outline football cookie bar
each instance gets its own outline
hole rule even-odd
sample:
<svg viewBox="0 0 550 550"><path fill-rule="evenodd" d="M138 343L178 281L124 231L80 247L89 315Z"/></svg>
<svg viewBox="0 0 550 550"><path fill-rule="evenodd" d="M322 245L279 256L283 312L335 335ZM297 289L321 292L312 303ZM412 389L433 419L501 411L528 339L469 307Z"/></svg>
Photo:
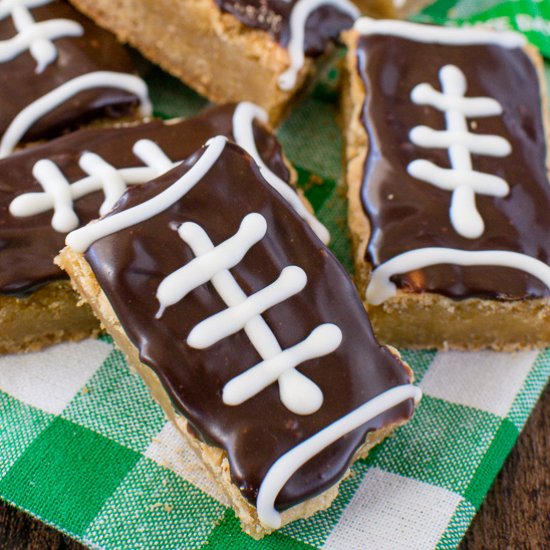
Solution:
<svg viewBox="0 0 550 550"><path fill-rule="evenodd" d="M348 0L161 0L154 2L143 0L73 0L73 4L101 25L115 33L121 40L134 46L148 58L216 103L221 103L246 100L254 102L267 110L272 123L279 121L291 99L302 86L313 66L313 58L323 53L344 28L349 28L360 11ZM390 3L377 1L373 3L375 12Z"/></svg>
<svg viewBox="0 0 550 550"><path fill-rule="evenodd" d="M99 327L89 308L76 307L77 298L61 270L53 264L53 259L63 246L66 233L108 212L129 185L144 183L170 169L210 137L221 133L238 141L256 157L266 178L291 202L316 230L322 239L328 240L326 229L311 215L298 196L287 184L291 176L276 138L266 130L252 121L256 118L266 119L265 113L253 104L243 104L213 108L198 116L184 121L156 122L117 128L89 128L20 152L0 161L0 352L31 351L57 341L85 337Z"/></svg>
<svg viewBox="0 0 550 550"><path fill-rule="evenodd" d="M395 351L379 345L374 338L367 315L352 283L341 265L282 197L267 184L251 157L219 135L172 171L144 186L130 188L109 215L68 235L67 245L57 260L135 368L142 375L169 418L173 420L226 493L247 532L257 538L282 525L330 506L351 463L410 417L421 392L411 384L411 371Z"/></svg>
<svg viewBox="0 0 550 550"><path fill-rule="evenodd" d="M0 87L2 91L0 98L0 158L7 156L20 141L29 142L50 138L69 130L73 130L95 119L101 120L145 116L151 114L145 82L133 74L135 67L131 56L112 34L100 28L65 2L56 0L1 0L0 5Z"/></svg>
<svg viewBox="0 0 550 550"><path fill-rule="evenodd" d="M377 336L384 342L399 346L471 349L487 347L502 350L550 345L550 224L549 220L550 196L547 163L545 98L540 59L520 35L479 29L443 28L392 21L374 21L366 18L358 21L345 38L349 47L344 108L346 121L347 177L349 197L349 221L354 245L357 279Z"/></svg>

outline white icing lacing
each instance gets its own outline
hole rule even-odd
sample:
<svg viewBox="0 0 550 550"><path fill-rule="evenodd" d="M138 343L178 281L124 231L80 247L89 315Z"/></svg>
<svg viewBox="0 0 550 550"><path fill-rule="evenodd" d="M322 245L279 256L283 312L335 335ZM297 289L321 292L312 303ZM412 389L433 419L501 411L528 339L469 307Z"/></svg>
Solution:
<svg viewBox="0 0 550 550"><path fill-rule="evenodd" d="M227 139L222 136L216 136L207 142L203 153L193 166L175 182L159 194L140 204L102 219L69 233L66 238L66 244L78 252L85 252L91 244L102 238L140 223L157 215L167 209L179 200L195 186L214 165L224 150Z"/></svg>
<svg viewBox="0 0 550 550"><path fill-rule="evenodd" d="M259 168L262 175L268 183L282 195L290 204L295 209L299 216L303 218L322 241L326 245L330 240L330 234L326 228L318 221L316 217L309 212L300 199L298 195L285 181L280 178L273 172L269 168L263 161L257 149L254 137L253 122L255 119L265 124L268 122L268 116L266 111L262 108L250 102L242 102L237 105L232 119L233 135L236 143L244 149L252 156Z"/></svg>
<svg viewBox="0 0 550 550"><path fill-rule="evenodd" d="M290 38L288 46L288 50L290 59L290 67L278 77L278 87L284 91L294 89L298 72L302 69L305 60L304 49L305 26L308 18L313 11L324 5L329 5L334 6L340 11L356 20L360 16L360 12L356 6L351 2L347 0L299 0L293 8L290 17Z"/></svg>
<svg viewBox="0 0 550 550"><path fill-rule="evenodd" d="M11 203L9 209L11 214L16 217L28 217L54 209L51 226L57 231L66 233L78 227L79 221L74 209L74 202L83 196L102 190L106 197L99 211L99 215L106 215L126 190L128 185L143 184L163 174L176 166L164 153L157 144L149 140L144 139L136 142L133 148L134 153L146 166L116 169L95 153L85 152L79 160L79 166L89 175L71 184L51 160L45 159L38 161L33 168L33 175L43 188L44 192L26 193L15 198Z"/></svg>
<svg viewBox="0 0 550 550"><path fill-rule="evenodd" d="M148 95L147 84L140 78L130 74L105 71L98 71L85 74L68 81L26 106L14 119L4 134L0 143L0 158L4 158L11 153L20 140L36 121L77 94L88 89L101 88L112 88L124 90L137 96L140 101L140 114L144 117L150 116L152 110Z"/></svg>
<svg viewBox="0 0 550 550"><path fill-rule="evenodd" d="M445 65L439 72L442 92L435 90L430 84L424 83L415 86L411 93L411 98L414 103L421 105L429 105L445 113L446 129L442 131L437 131L425 126L416 126L410 132L409 137L412 143L422 148L447 148L452 169L442 168L427 160L413 160L407 167L409 174L432 185L452 192L450 211L451 222L457 233L466 238L478 238L484 232L484 222L476 207L475 192L496 197L505 197L509 192L509 184L500 177L473 170L471 153L502 158L511 152L511 145L505 138L495 135L480 135L469 132L467 117L488 117L502 114L502 108L499 102L490 97L468 98L464 97L467 87L466 78L460 69L453 65Z"/></svg>
<svg viewBox="0 0 550 550"><path fill-rule="evenodd" d="M535 258L518 252L492 250L486 251L469 251L447 248L432 247L413 250L401 254L389 260L378 267L373 272L366 293L367 302L373 305L379 305L396 295L397 289L396 285L390 280L392 276L405 273L435 265L448 264L466 266L495 266L513 268L529 274L537 278L550 289L550 266Z"/></svg>
<svg viewBox="0 0 550 550"><path fill-rule="evenodd" d="M304 441L280 457L270 468L261 484L257 500L257 508L258 516L262 524L273 529L278 529L281 525L281 518L275 507L275 501L281 490L294 473L308 461L337 440L386 411L409 399L413 399L418 403L422 394L420 389L412 385L403 385L392 388L368 401L359 407Z"/></svg>
<svg viewBox="0 0 550 550"><path fill-rule="evenodd" d="M394 36L418 42L457 45L492 44L511 49L523 47L526 43L525 36L512 31L496 31L473 27L463 27L459 28L435 26L392 20L376 20L366 17L362 17L354 23L354 29L362 35L383 35Z"/></svg>
<svg viewBox="0 0 550 550"><path fill-rule="evenodd" d="M250 296L245 294L229 270L237 265L252 247L266 235L267 223L264 217L257 213L251 213L244 218L238 231L235 235L215 247L204 229L192 222L183 223L178 232L183 241L189 245L196 258L165 278L158 287L157 296L160 306L158 317L162 316L166 308L180 301L193 290L210 281L228 308L198 323L190 332L187 338L188 345L197 349L204 349L243 329L263 361L228 382L223 389L223 402L228 405L239 405L278 380L281 402L295 414L305 415L315 413L322 405L323 395L318 386L294 368L301 363L331 353L340 345L342 337L340 329L333 324L327 323L316 328L305 340L283 351L271 329L262 317L263 312L302 291L308 281L304 271L296 266L285 267L275 282Z"/></svg>
<svg viewBox="0 0 550 550"><path fill-rule="evenodd" d="M37 63L36 73L40 73L57 58L57 50L53 40L63 37L74 36L81 36L84 32L83 27L77 22L67 19L53 19L36 23L28 9L48 4L52 0L0 0L0 21L11 15L15 27L18 32L14 37L0 42L0 63L12 60L28 49Z"/></svg>

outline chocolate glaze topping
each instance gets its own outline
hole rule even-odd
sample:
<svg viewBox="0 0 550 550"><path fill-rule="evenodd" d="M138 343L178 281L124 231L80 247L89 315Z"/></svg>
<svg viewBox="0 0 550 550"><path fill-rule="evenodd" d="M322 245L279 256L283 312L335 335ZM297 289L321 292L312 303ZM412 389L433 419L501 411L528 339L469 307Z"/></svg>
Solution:
<svg viewBox="0 0 550 550"><path fill-rule="evenodd" d="M57 139L49 143L18 152L0 161L0 294L21 296L30 293L38 287L53 280L65 278L66 274L53 264L53 259L64 245L65 235L54 230L51 226L52 210L30 217L14 217L9 212L9 205L16 196L30 192L42 192L42 188L32 175L32 167L39 159L49 159L56 163L64 175L71 183L86 176L77 164L83 152L92 151L117 168L141 166L142 162L133 155L132 148L135 142L143 138L156 142L172 161L184 159L211 137L220 134L232 137L232 117L235 105L227 105L211 109L198 116L180 122L165 124L160 121L123 128L101 128L85 129ZM272 170L288 182L290 174L282 158L281 149L275 137L259 126L255 126L255 137L259 153ZM98 217L99 209L104 199L103 192L96 192L85 196L75 202L75 210L82 225Z"/></svg>
<svg viewBox="0 0 550 550"><path fill-rule="evenodd" d="M216 0L217 5L224 11L230 13L242 23L248 27L265 31L275 40L283 46L287 46L290 39L290 19L292 10L299 0ZM336 40L342 31L352 26L354 20L348 15L343 13L334 6L325 5L314 11L307 20L304 39L304 50L307 55L313 57L321 55L326 49L329 42Z"/></svg>
<svg viewBox="0 0 550 550"><path fill-rule="evenodd" d="M84 32L81 37L64 37L54 40L58 54L57 59L40 74L36 74L36 61L27 50L10 61L0 64L0 135L4 132L17 114L30 103L68 81L83 74L99 70L134 73L135 65L128 51L118 43L114 35L100 28L64 1L53 2L30 10L36 22L59 18L72 20L83 26ZM74 129L95 118L117 118L131 113L138 106L138 99L132 94L115 88L104 88L82 92L45 116L33 126L25 136L25 141L30 141L52 137L68 129ZM17 34L11 16L0 21L0 40L7 40Z"/></svg>
<svg viewBox="0 0 550 550"><path fill-rule="evenodd" d="M91 246L85 255L127 335L139 351L142 361L157 373L177 410L189 420L194 431L208 443L225 449L229 457L232 479L247 499L254 503L261 483L269 468L282 454L373 397L394 386L409 383L409 375L401 362L375 341L368 318L349 277L337 260L282 198L263 180L251 158L235 145L228 144L216 164L182 199L162 213L144 222L99 240ZM318 384L324 394L324 403L318 412L308 416L298 416L283 407L275 383L239 406L227 406L222 401L222 387L232 378L262 360L243 331L202 350L190 348L185 339L196 324L226 307L210 282L199 287L165 311L161 319L154 319L159 307L155 292L164 278L193 259L193 253L175 231L183 222L192 221L200 225L216 245L234 235L244 216L257 211L267 219L267 233L230 272L248 296L272 283L287 265L298 265L306 271L309 280L303 291L268 310L263 315L283 349L302 341L318 324L330 322L339 326L343 333L343 342L335 352L300 365L297 369ZM368 432L410 418L413 408L413 401L407 401L385 413L336 442L303 466L289 481L279 495L277 507L282 509L319 494L340 479ZM146 185L129 189L112 212L119 212L146 201L171 185L195 163L201 151L167 174Z"/></svg>
<svg viewBox="0 0 550 550"><path fill-rule="evenodd" d="M541 94L534 65L524 51L491 45L458 46L426 44L395 37L375 35L361 37L357 50L358 70L367 90L362 120L368 135L370 151L365 163L361 202L373 228L366 257L374 267L403 252L424 247L447 247L468 250L504 250L520 252L550 264L550 187L545 166L547 153L542 119ZM432 107L414 104L410 99L411 90L418 84L426 82L441 91L438 75L441 66L455 64L465 75L467 82L466 97L491 96L503 106L503 115L469 119L470 132L503 136L511 143L513 153L503 158L473 155L473 169L503 177L510 186L510 194L504 198L476 195L476 204L485 224L485 232L477 239L466 239L455 232L449 220L450 193L408 175L406 167L413 159L426 159L444 168L450 168L447 149L429 149L417 147L409 141L408 134L413 126L424 125L439 130L445 129L444 114ZM519 270L496 267L467 267L440 265L391 278L400 288L414 292L430 291L458 299L476 296L495 299L518 299L548 296L550 291L541 281Z"/></svg>

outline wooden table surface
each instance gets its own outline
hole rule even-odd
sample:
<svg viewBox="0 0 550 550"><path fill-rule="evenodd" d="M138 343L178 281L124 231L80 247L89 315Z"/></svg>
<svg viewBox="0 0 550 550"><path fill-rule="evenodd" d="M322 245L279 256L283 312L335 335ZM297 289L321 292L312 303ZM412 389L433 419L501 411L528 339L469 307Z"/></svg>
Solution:
<svg viewBox="0 0 550 550"><path fill-rule="evenodd" d="M543 395L480 510L461 545L460 550L486 549L491 550L528 550L550 549L550 385ZM0 502L0 550L83 550L83 546L11 507Z"/></svg>

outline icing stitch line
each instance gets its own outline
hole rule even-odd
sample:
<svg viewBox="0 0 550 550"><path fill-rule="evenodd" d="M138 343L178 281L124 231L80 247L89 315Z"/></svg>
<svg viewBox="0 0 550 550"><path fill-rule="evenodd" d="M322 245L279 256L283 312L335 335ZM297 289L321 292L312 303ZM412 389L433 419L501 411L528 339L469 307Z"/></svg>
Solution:
<svg viewBox="0 0 550 550"><path fill-rule="evenodd" d="M506 251L468 251L448 248L430 247L408 251L393 258L376 268L373 272L366 291L366 299L369 304L376 306L395 296L397 292L397 286L390 280L392 276L405 273L435 265L448 264L464 266L493 266L514 268L536 277L550 289L550 266L535 258L521 253Z"/></svg>
<svg viewBox="0 0 550 550"><path fill-rule="evenodd" d="M295 210L308 224L325 245L330 242L330 234L324 225L319 222L316 217L307 210L297 193L283 180L270 170L261 157L256 146L253 130L253 123L255 119L264 124L268 124L268 115L264 109L250 102L242 102L237 105L232 119L233 135L236 143L244 149L251 155L258 166L263 177L274 189L278 191Z"/></svg>
<svg viewBox="0 0 550 550"><path fill-rule="evenodd" d="M301 415L314 414L323 404L323 393L315 383L294 368L301 363L330 353L340 346L342 338L341 330L335 325L328 323L318 326L305 340L283 351L271 329L262 316L265 311L298 293L305 287L307 280L305 272L297 266L288 266L284 268L275 282L250 296L245 294L229 270L237 265L254 245L263 239L267 230L267 222L260 213L250 213L244 217L237 233L215 247L203 228L192 222L183 223L178 230L179 235L197 257L166 277L156 290L160 306L157 318L162 316L166 308L180 301L193 290L210 281L227 308L198 323L190 332L187 338L187 344L194 349L204 349L231 335L243 330L263 361L228 382L224 387L222 397L225 405L236 406L256 395L271 384L278 381L281 402L292 412Z"/></svg>
<svg viewBox="0 0 550 550"><path fill-rule="evenodd" d="M391 20L376 20L366 17L362 17L355 22L354 29L362 35L380 35L393 36L424 43L434 43L448 45L462 45L493 44L509 49L520 48L526 45L526 39L521 34L510 31L492 31L481 28L469 27L465 28L443 27Z"/></svg>
<svg viewBox="0 0 550 550"><path fill-rule="evenodd" d="M452 191L450 214L451 223L456 232L465 238L474 239L480 237L484 232L485 224L476 206L475 192L483 191L487 195L502 197L509 193L509 184L503 178L473 170L472 153L497 157L507 156L512 150L510 142L499 135L482 135L469 132L467 120L468 116L482 117L495 116L502 113L502 106L495 99L487 97L465 97L467 86L465 75L459 68L453 65L445 65L439 71L442 93L426 83L419 84L411 91L411 99L415 104L431 106L445 114L446 127L442 132L425 126L416 126L410 131L409 138L414 145L425 148L447 148L451 169L442 168L428 160L416 160L409 163L407 170L413 177L438 187Z"/></svg>
<svg viewBox="0 0 550 550"><path fill-rule="evenodd" d="M290 40L288 45L288 49L290 60L290 67L278 77L278 87L285 91L291 90L295 87L298 72L302 69L305 60L304 49L305 26L308 18L313 11L324 5L330 5L335 7L355 20L360 16L360 12L356 6L351 2L347 0L299 0L295 5L292 10L290 18Z"/></svg>
<svg viewBox="0 0 550 550"><path fill-rule="evenodd" d="M0 19L4 19L11 14L15 28L19 32L14 37L0 41L0 63L10 61L28 49L37 63L36 71L38 75L57 58L58 52L53 40L59 38L69 36L81 36L84 32L83 27L77 22L67 19L53 19L39 22L35 21L29 9L50 3L50 1L44 2L35 2L27 0L4 0L0 5Z"/></svg>
<svg viewBox="0 0 550 550"><path fill-rule="evenodd" d="M414 399L416 404L421 398L422 393L420 389L409 384L392 388L368 401L364 404L307 439L280 457L270 468L261 484L257 500L257 508L258 516L262 524L272 529L278 529L281 525L281 517L275 508L275 501L281 490L294 473L309 460L333 443L350 432L390 409L409 399Z"/></svg>
<svg viewBox="0 0 550 550"><path fill-rule="evenodd" d="M0 0L0 20L7 18L11 13L12 9L16 6L23 6L30 9L43 6L51 3L54 0Z"/></svg>
<svg viewBox="0 0 550 550"><path fill-rule="evenodd" d="M128 185L142 184L156 178L178 165L170 160L156 143L145 138L134 143L133 153L143 162L145 166L116 169L95 153L86 152L80 157L79 165L88 176L73 183L69 182L54 162L48 159L40 159L33 167L33 175L43 188L44 192L31 192L20 195L13 199L9 207L10 214L15 217L25 217L37 215L53 208L52 226L57 232L66 233L77 228L80 223L74 209L74 201L99 190L103 191L105 199L99 210L101 216L109 212L126 190Z"/></svg>
<svg viewBox="0 0 550 550"><path fill-rule="evenodd" d="M7 157L34 123L48 113L82 91L97 88L114 88L124 90L137 96L140 101L140 114L144 117L151 116L152 107L148 97L148 91L147 86L141 78L130 74L105 71L98 71L82 75L64 83L57 88L36 100L23 109L13 120L0 141L0 159Z"/></svg>
<svg viewBox="0 0 550 550"><path fill-rule="evenodd" d="M194 165L182 176L165 190L146 201L129 209L91 223L68 234L65 241L68 246L79 252L84 253L92 243L102 238L140 223L157 215L170 207L188 193L212 168L222 153L227 142L226 138L222 136L217 136L207 141L203 153Z"/></svg>

